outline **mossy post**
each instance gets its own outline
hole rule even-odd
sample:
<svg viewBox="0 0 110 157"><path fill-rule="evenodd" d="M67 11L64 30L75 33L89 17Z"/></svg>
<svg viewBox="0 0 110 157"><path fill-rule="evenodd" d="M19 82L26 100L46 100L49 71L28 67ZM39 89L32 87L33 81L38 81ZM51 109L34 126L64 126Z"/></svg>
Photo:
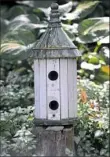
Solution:
<svg viewBox="0 0 110 157"><path fill-rule="evenodd" d="M51 6L50 18L47 30L41 38L39 42L33 50L30 56L34 58L34 69L35 103L35 129L37 142L36 145L36 156L71 156L75 153L74 148L74 131L73 127L77 116L77 57L81 56L79 51L63 30L61 26L60 15L58 8L58 4L54 3Z"/></svg>

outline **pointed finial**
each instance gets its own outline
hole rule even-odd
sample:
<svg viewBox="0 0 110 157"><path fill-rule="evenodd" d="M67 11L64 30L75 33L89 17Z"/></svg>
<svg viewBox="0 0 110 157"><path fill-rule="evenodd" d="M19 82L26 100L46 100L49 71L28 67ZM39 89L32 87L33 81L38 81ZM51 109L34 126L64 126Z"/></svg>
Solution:
<svg viewBox="0 0 110 157"><path fill-rule="evenodd" d="M50 19L49 23L49 27L56 27L60 26L60 18L59 20L60 15L59 10L58 11L59 5L56 3L52 3L51 8Z"/></svg>
<svg viewBox="0 0 110 157"><path fill-rule="evenodd" d="M52 3L51 8L51 10L58 10L59 7L57 3Z"/></svg>

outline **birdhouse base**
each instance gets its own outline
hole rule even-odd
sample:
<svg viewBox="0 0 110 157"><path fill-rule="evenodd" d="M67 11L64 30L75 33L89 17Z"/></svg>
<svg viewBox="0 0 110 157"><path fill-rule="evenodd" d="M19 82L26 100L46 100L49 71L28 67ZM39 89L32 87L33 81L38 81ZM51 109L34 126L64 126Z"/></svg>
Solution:
<svg viewBox="0 0 110 157"><path fill-rule="evenodd" d="M35 118L34 120L35 124L35 126L62 126L69 125L73 125L74 123L77 119L77 118L66 119L58 120L51 120L43 119L39 119Z"/></svg>

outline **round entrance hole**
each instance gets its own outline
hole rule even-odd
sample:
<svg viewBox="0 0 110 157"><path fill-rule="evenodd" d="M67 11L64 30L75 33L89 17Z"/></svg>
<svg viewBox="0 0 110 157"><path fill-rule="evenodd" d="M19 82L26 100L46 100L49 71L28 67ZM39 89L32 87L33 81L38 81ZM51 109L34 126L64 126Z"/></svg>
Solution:
<svg viewBox="0 0 110 157"><path fill-rule="evenodd" d="M48 78L53 81L57 79L58 77L58 73L56 71L52 71L48 74Z"/></svg>
<svg viewBox="0 0 110 157"><path fill-rule="evenodd" d="M50 102L49 105L50 109L54 110L58 109L59 104L58 103L58 102L54 100Z"/></svg>

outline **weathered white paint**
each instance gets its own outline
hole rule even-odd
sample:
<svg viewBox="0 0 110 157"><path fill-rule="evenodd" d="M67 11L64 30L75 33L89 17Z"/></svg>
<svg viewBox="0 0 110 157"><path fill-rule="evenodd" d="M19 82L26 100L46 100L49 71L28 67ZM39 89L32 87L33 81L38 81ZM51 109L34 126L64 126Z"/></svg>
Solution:
<svg viewBox="0 0 110 157"><path fill-rule="evenodd" d="M34 62L34 76L35 100L35 117L37 118L53 120L58 120L63 119L72 118L77 116L77 67L76 60L74 59L41 59L43 60L36 59ZM58 74L58 79L53 81L48 78L48 74L52 71L56 71ZM54 110L50 109L49 104L49 103L54 100L56 100L57 101L59 105L58 109Z"/></svg>
<svg viewBox="0 0 110 157"><path fill-rule="evenodd" d="M42 59L44 60L39 60L40 64L40 104L39 102L40 108L40 117L38 118L45 119L46 119L46 102L47 104L46 99L46 60Z"/></svg>
<svg viewBox="0 0 110 157"><path fill-rule="evenodd" d="M60 92L61 100L61 119L67 119L68 117L68 106L69 108L68 103L68 89L67 85L68 81L67 79L68 75L67 70L67 59L60 59L60 88L61 94Z"/></svg>
<svg viewBox="0 0 110 157"><path fill-rule="evenodd" d="M47 59L47 98L48 114L48 119L55 120L60 120L60 93L59 89L60 91L59 86L59 59ZM51 110L49 106L49 104L52 100L56 100L59 104L59 106L57 110ZM57 80L55 80L53 81L48 78L48 74L52 71L54 71L58 72L58 76ZM54 117L52 116L55 115Z"/></svg>
<svg viewBox="0 0 110 157"><path fill-rule="evenodd" d="M74 112L73 113L74 117L77 117L77 62L74 58L73 63L73 75L74 73L73 82L73 91L74 95L73 93L73 97L74 103L73 101L74 107Z"/></svg>
<svg viewBox="0 0 110 157"><path fill-rule="evenodd" d="M76 64L75 66L76 62L76 61L72 59L68 59L68 93L69 107L69 118L73 118L76 114L75 111L76 113L76 84L75 86L76 80L75 82L76 76Z"/></svg>
<svg viewBox="0 0 110 157"><path fill-rule="evenodd" d="M40 68L39 61L40 60L35 60L34 63L34 89L35 93L34 91L35 95L35 112L34 113L36 118L39 118L40 116L40 104L39 106L40 102L40 70L39 66Z"/></svg>

